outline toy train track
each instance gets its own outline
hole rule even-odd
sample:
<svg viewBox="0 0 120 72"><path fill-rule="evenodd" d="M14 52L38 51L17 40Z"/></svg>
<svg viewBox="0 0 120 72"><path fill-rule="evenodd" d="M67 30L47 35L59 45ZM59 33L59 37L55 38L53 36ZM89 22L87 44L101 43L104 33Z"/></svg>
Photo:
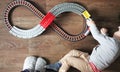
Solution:
<svg viewBox="0 0 120 72"><path fill-rule="evenodd" d="M51 27L54 31L55 31L62 37L67 40L72 41L77 41L81 40L87 36L89 32L89 28L85 23L85 26L82 32L77 35L73 35L66 32L56 24L52 21L60 14L66 12L72 12L83 16L85 20L90 18L90 15L85 8L80 5L79 5L75 3L65 3L59 4L54 7L45 15L40 11L33 5L29 2L25 0L16 0L8 4L7 8L5 9L4 16L4 21L8 29L11 34L20 38L32 38L42 34L50 25ZM22 6L26 7L38 17L41 19L42 19L41 22L34 27L30 29L26 30L20 28L16 26L13 25L15 24L11 24L9 16L10 16L10 14L11 10L18 6Z"/></svg>

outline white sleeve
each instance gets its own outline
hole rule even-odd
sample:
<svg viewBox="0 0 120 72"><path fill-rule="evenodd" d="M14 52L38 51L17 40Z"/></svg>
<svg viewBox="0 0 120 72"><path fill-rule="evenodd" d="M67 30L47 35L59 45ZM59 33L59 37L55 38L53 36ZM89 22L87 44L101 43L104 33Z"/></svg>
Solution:
<svg viewBox="0 0 120 72"><path fill-rule="evenodd" d="M88 24L89 28L90 26L90 30L92 34L92 35L96 41L97 40L101 45L105 40L106 42L106 36L100 33L100 32L97 28L95 24Z"/></svg>

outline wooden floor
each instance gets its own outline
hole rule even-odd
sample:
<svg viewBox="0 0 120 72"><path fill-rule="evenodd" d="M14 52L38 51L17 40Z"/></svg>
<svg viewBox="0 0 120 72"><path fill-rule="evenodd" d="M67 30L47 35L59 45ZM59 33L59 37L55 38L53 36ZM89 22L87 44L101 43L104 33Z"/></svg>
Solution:
<svg viewBox="0 0 120 72"><path fill-rule="evenodd" d="M97 45L97 43L93 38L91 35L91 34L84 39L84 40L76 42L71 42L66 40L61 37L54 31L50 28L49 28L41 35L37 37L30 39L24 39L15 37L9 33L4 23L3 16L3 14L4 10L9 2L14 1L12 0L1 0L0 3L0 72L20 72L22 69L23 63L25 58L30 55L35 55L47 58L49 61L50 59L50 63L53 63L57 61L61 58L68 52L73 49L77 49L84 50L90 52L95 45ZM120 25L120 0L30 0L28 1L33 1L35 5L37 5L39 8L43 13L47 13L51 8L60 3L67 2L75 2L81 4L87 8L87 9L91 14L93 19L95 20L98 27L99 28L103 27L107 27L110 31L110 35L111 35L117 30L117 26ZM24 7L20 6L15 9L12 14L11 17L14 24L20 27L27 29L34 27L35 25L39 23L40 19L35 16L34 14ZM62 25L60 26L69 33L72 34L78 34L81 32L83 23L83 18L73 13L62 13L64 14L56 18L56 23ZM120 72L120 58L119 58L107 69L102 72ZM72 69L68 71L71 72L80 72L74 69Z"/></svg>

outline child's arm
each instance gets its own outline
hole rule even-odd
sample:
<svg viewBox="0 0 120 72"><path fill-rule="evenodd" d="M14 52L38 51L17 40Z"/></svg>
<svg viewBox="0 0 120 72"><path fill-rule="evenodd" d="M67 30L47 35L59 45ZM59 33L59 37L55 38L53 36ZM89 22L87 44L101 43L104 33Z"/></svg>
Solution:
<svg viewBox="0 0 120 72"><path fill-rule="evenodd" d="M87 24L90 28L90 30L92 34L92 35L94 38L96 40L100 43L104 43L102 42L106 40L104 34L103 36L97 28L93 20L92 19L88 19L90 20L87 20Z"/></svg>

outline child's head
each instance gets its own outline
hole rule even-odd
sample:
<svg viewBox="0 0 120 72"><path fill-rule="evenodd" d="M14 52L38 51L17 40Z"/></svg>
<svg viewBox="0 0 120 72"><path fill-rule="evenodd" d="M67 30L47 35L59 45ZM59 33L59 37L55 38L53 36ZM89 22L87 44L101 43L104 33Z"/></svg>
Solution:
<svg viewBox="0 0 120 72"><path fill-rule="evenodd" d="M113 37L119 39L120 41L120 25L118 28L119 30L114 33Z"/></svg>

